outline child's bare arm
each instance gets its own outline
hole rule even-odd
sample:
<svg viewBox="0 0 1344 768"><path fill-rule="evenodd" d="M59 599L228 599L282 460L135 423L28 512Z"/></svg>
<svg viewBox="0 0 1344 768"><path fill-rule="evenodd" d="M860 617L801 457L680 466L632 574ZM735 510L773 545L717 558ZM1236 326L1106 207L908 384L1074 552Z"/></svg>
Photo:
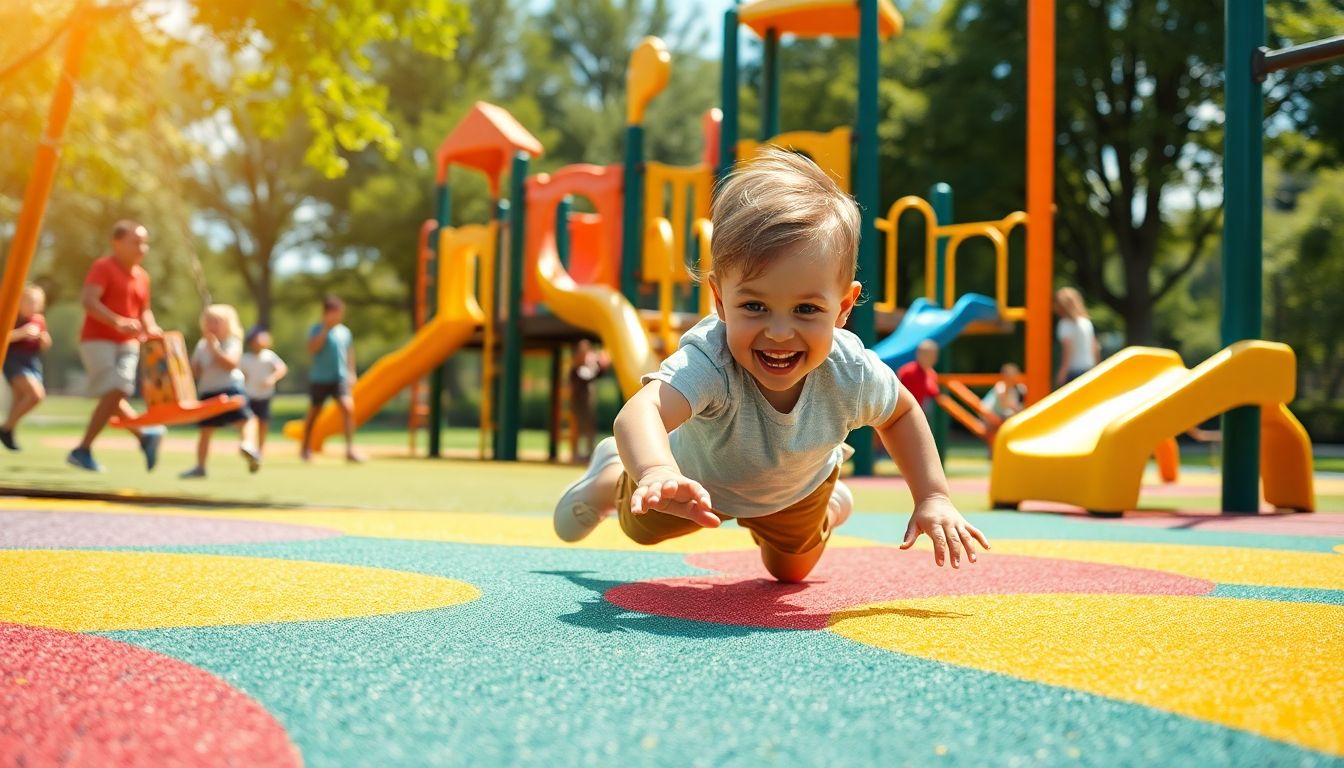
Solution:
<svg viewBox="0 0 1344 768"><path fill-rule="evenodd" d="M959 567L963 553L973 563L976 559L973 541L988 549L989 545L983 534L965 520L950 501L950 493L930 430L922 412L909 392L902 387L897 406L889 420L877 428L879 438L897 464L914 498L915 509L907 528L901 549L909 549L921 533L929 536L933 542L935 563L941 567L949 554L953 568Z"/></svg>
<svg viewBox="0 0 1344 768"><path fill-rule="evenodd" d="M690 404L680 392L659 380L646 385L627 402L616 418L614 430L618 448L624 467L637 482L631 497L631 512L638 515L653 509L691 520L705 527L717 527L721 520L710 511L710 496L699 483L682 475L671 450L668 434L692 416Z"/></svg>

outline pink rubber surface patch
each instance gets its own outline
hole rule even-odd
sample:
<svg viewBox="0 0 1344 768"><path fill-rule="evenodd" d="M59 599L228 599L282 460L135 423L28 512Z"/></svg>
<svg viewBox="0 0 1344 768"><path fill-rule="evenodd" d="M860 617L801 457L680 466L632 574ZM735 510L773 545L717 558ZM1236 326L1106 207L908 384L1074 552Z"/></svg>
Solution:
<svg viewBox="0 0 1344 768"><path fill-rule="evenodd" d="M338 537L342 533L328 528L237 519L172 516L6 510L0 512L0 547L62 548L236 544L324 539Z"/></svg>
<svg viewBox="0 0 1344 768"><path fill-rule="evenodd" d="M213 675L187 663L131 645L99 637L48 629L0 623L0 764L30 766L81 765L94 766L181 765L299 766L302 762L297 749L278 722L260 704Z"/></svg>
<svg viewBox="0 0 1344 768"><path fill-rule="evenodd" d="M605 599L621 608L642 613L714 623L768 628L814 630L827 628L833 615L856 606L893 599L982 594L1049 593L1202 595L1214 590L1213 582L1158 571L1047 558L991 554L960 570L935 567L930 552L879 547L829 549L805 584L780 584L767 575L756 551L709 553L688 556L687 562L698 567L720 571L726 575L695 576L625 584L606 591Z"/></svg>

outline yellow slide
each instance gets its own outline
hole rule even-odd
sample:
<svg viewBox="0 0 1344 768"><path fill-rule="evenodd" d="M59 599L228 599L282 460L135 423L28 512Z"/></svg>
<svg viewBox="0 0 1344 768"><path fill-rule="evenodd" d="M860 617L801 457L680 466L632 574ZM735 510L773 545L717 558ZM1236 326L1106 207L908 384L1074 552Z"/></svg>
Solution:
<svg viewBox="0 0 1344 768"><path fill-rule="evenodd" d="M353 388L355 426L363 424L399 392L425 376L468 341L483 322L484 316L475 296L475 267L478 260L493 259L496 223L485 226L476 225L441 230L438 305L437 315L422 327L405 346L381 358L358 379ZM309 442L313 450L319 450L326 439L342 432L342 417L335 403L328 402L317 417ZM302 440L303 421L290 421L284 428L285 435L296 440Z"/></svg>
<svg viewBox="0 0 1344 768"><path fill-rule="evenodd" d="M545 304L557 316L571 324L597 333L611 358L614 370L624 396L631 397L641 388L640 377L656 370L661 360L654 351L636 308L617 291L605 286L593 285L578 285L565 270L558 257L554 244L553 233L548 232L538 251L537 262L537 276Z"/></svg>
<svg viewBox="0 0 1344 768"><path fill-rule="evenodd" d="M1286 406L1295 392L1295 356L1290 346L1266 341L1241 341L1221 351L1189 370L1173 350L1138 347L1126 348L1091 371L1008 420L996 434L989 496L994 507L1011 507L1026 499L1047 500L1077 505L1096 512L1118 512L1137 507L1145 464L1159 444L1225 411L1240 406L1260 406L1262 427L1261 467L1266 501L1277 507L1309 511L1315 508L1310 439Z"/></svg>

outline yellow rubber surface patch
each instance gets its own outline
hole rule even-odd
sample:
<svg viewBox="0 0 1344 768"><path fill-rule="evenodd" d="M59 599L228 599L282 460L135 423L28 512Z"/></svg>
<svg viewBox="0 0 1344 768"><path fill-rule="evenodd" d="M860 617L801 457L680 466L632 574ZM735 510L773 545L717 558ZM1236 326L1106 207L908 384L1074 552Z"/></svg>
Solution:
<svg viewBox="0 0 1344 768"><path fill-rule="evenodd" d="M364 617L438 608L472 601L481 593L469 583L432 576L383 569L314 562L227 556L133 552L42 550L0 550L0 621L75 631L121 630L229 625Z"/></svg>
<svg viewBox="0 0 1344 768"><path fill-rule="evenodd" d="M1344 560L1329 553L1213 546L1056 540L1004 540L992 540L993 553L1058 558L1165 571L1226 584L1344 590Z"/></svg>
<svg viewBox="0 0 1344 768"><path fill-rule="evenodd" d="M1101 595L980 595L881 602L835 614L831 629L844 637L875 647L1028 680L1080 690L1212 722L1337 755L1344 754L1344 608L1317 604L1196 597Z"/></svg>
<svg viewBox="0 0 1344 768"><path fill-rule="evenodd" d="M132 508L110 505L80 505L80 511L126 514L177 515L226 519L241 519L331 528L350 536L505 546L683 553L750 550L757 547L748 532L734 525L699 532L651 546L638 544L628 539L613 518L605 521L587 538L576 544L565 543L556 537L550 517L472 513L455 513L416 511L378 511L319 509L287 510L248 509L202 510L175 508ZM834 547L874 546L875 542L855 537L835 535L827 546ZM25 505L31 508L62 508L45 503Z"/></svg>

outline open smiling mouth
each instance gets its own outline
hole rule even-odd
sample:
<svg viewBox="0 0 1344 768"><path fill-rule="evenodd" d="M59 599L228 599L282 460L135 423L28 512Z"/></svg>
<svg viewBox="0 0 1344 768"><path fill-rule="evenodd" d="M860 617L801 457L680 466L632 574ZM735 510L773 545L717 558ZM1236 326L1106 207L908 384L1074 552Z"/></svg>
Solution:
<svg viewBox="0 0 1344 768"><path fill-rule="evenodd" d="M766 370L772 373L789 373L800 364L804 356L804 352L789 352L752 350L761 366Z"/></svg>

